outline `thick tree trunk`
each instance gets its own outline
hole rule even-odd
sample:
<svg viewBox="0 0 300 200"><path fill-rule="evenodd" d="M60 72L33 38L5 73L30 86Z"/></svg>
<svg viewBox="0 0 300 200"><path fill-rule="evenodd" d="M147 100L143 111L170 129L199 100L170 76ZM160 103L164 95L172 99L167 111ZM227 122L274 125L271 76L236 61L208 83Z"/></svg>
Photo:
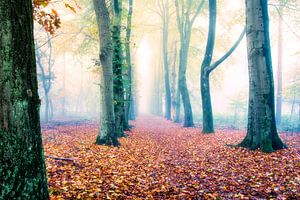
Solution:
<svg viewBox="0 0 300 200"><path fill-rule="evenodd" d="M283 15L283 7L281 4L278 11L279 12L278 27L278 58L277 77L277 86L276 105L276 121L278 126L280 126L281 122L282 108L282 74L283 56L283 47L282 49L283 41L282 25L283 21L282 19Z"/></svg>
<svg viewBox="0 0 300 200"><path fill-rule="evenodd" d="M245 138L240 144L240 146L252 149L259 149L264 152L270 152L287 147L281 140L277 132L275 119L274 96L274 87L270 44L269 33L268 0L246 0L246 16L248 57L249 79L250 90L249 93L249 98L248 121L247 134Z"/></svg>
<svg viewBox="0 0 300 200"><path fill-rule="evenodd" d="M101 64L102 73L101 74L101 80L102 84L101 93L102 97L101 98L101 123L99 133L96 140L96 144L114 145L115 146L120 145L117 139L117 135L115 129L115 123L113 90L113 80L112 57L112 45L110 29L110 22L109 13L106 5L105 0L94 0L94 8L96 13L99 30L100 48L100 56L99 56Z"/></svg>
<svg viewBox="0 0 300 200"><path fill-rule="evenodd" d="M200 80L202 104L203 122L203 128L202 132L205 133L213 133L214 131L213 120L213 115L211 101L210 89L209 78L210 73L209 70L211 63L213 53L214 49L215 38L216 18L216 0L209 0L209 29L207 43L205 55L201 67L201 75Z"/></svg>
<svg viewBox="0 0 300 200"><path fill-rule="evenodd" d="M32 6L32 0L18 0L12 1L0 0L0 84L0 183L0 199L24 199L26 200L49 199L43 149L40 128L39 110L40 102L38 95L38 89L34 48Z"/></svg>
<svg viewBox="0 0 300 200"><path fill-rule="evenodd" d="M213 115L211 101L209 77L209 73L205 73L201 74L201 92L202 104L203 122L203 128L202 132L205 133L212 133L214 132Z"/></svg>

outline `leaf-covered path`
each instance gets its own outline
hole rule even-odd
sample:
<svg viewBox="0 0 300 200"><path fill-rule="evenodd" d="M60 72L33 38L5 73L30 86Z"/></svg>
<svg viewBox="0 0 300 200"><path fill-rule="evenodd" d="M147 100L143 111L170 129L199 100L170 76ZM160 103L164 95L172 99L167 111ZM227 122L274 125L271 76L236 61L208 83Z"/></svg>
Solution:
<svg viewBox="0 0 300 200"><path fill-rule="evenodd" d="M93 145L97 134L97 124L74 124L61 126L49 127L43 132L45 154L56 157L71 158L75 162L55 160L51 158L47 158L48 177L52 199L221 199L249 199L268 198L283 199L287 198L294 199L299 199L300 183L300 169L299 146L300 136L291 136L281 135L290 148L270 154L266 154L255 151L250 151L243 149L228 147L224 144L238 143L246 134L240 131L218 130L216 134L206 135L201 134L199 128L183 128L179 125L157 117L143 116L133 123L135 127L128 133L129 137L121 139L121 146L117 148Z"/></svg>

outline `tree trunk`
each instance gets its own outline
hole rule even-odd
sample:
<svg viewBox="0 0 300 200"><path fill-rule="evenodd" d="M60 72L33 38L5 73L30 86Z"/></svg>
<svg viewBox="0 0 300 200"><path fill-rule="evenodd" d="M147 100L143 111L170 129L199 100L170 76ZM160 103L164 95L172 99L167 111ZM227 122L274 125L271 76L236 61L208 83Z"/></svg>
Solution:
<svg viewBox="0 0 300 200"><path fill-rule="evenodd" d="M186 37L188 38L183 39L181 46L180 64L179 67L179 89L182 99L183 106L184 110L184 127L193 127L194 125L193 118L193 114L189 96L189 93L187 88L186 77L186 70L187 66L188 56L190 37L190 32L191 30L189 28L189 36Z"/></svg>
<svg viewBox="0 0 300 200"><path fill-rule="evenodd" d="M45 122L48 122L49 120L49 98L48 93L45 93Z"/></svg>
<svg viewBox="0 0 300 200"><path fill-rule="evenodd" d="M176 123L180 123L181 121L180 116L181 104L180 95L180 91L179 87L180 88L179 82L178 80L177 87L176 95L175 100L176 98L175 103L176 101L175 106L175 117L174 122Z"/></svg>
<svg viewBox="0 0 300 200"><path fill-rule="evenodd" d="M286 148L286 146L281 140L277 132L275 119L274 96L274 87L272 67L269 33L268 2L267 0L246 0L246 15L247 37L248 58L249 78L249 84L250 88L249 95L248 121L247 134L244 140L240 144L240 146L252 149L259 149L264 152L271 152L279 149Z"/></svg>
<svg viewBox="0 0 300 200"><path fill-rule="evenodd" d="M173 60L172 71L171 78L172 76L171 83L171 90L170 88L171 93L171 97L172 107L171 111L172 115L172 120L175 121L176 115L176 91L177 93L176 88L176 72L177 50L177 43L175 40L174 45L174 53Z"/></svg>
<svg viewBox="0 0 300 200"><path fill-rule="evenodd" d="M126 135L124 135L124 130L128 129L129 125L125 122L127 122L125 116L125 99L123 79L123 54L121 36L121 22L122 18L121 13L122 6L120 0L114 0L113 2L114 14L113 12L112 35L113 60L114 87L114 98L115 104L114 108L115 114L115 119L116 131L118 135L118 137L122 137Z"/></svg>
<svg viewBox="0 0 300 200"><path fill-rule="evenodd" d="M168 54L168 43L169 19L169 9L168 0L164 6L163 4L163 11L162 16L163 24L163 28L162 32L163 36L163 51L164 69L165 89L165 118L168 120L172 119L171 118L171 96L169 74Z"/></svg>
<svg viewBox="0 0 300 200"><path fill-rule="evenodd" d="M282 76L283 52L282 44L283 45L283 32L282 28L283 18L282 20L283 14L283 7L281 2L278 10L279 14L278 29L278 59L277 78L277 87L276 106L276 121L278 126L280 126L281 122L282 108Z"/></svg>
<svg viewBox="0 0 300 200"><path fill-rule="evenodd" d="M207 43L205 55L201 67L201 76L200 80L201 88L202 108L203 118L203 128L202 132L205 133L214 133L213 116L211 101L210 89L209 78L210 73L209 70L211 63L214 47L215 39L216 17L216 0L209 0L209 29Z"/></svg>
<svg viewBox="0 0 300 200"><path fill-rule="evenodd" d="M131 53L131 47L130 49L131 43L131 34L132 22L133 4L133 0L129 0L129 7L127 17L126 39L125 47L126 57L127 70L128 78L128 84L126 96L125 113L126 111L125 117L126 115L126 123L129 124L128 120L132 120L136 117L134 117L133 106L133 100L132 87L133 83L132 78L132 72Z"/></svg>
<svg viewBox="0 0 300 200"><path fill-rule="evenodd" d="M96 140L96 144L114 145L115 146L120 145L117 139L117 135L115 129L115 123L113 90L113 80L112 57L112 45L110 29L110 22L109 13L106 5L105 0L93 0L94 4L94 8L96 13L98 26L99 30L100 48L100 54L99 56L101 64L102 74L101 72L102 77L101 78L102 86L101 92L103 89L101 100L101 112L102 110L101 119L101 123L99 133Z"/></svg>
<svg viewBox="0 0 300 200"><path fill-rule="evenodd" d="M40 126L39 110L40 102L38 95L38 89L36 67L34 48L32 4L32 0L20 0L12 1L0 0L0 84L0 183L0 199L49 199L46 174L46 171Z"/></svg>

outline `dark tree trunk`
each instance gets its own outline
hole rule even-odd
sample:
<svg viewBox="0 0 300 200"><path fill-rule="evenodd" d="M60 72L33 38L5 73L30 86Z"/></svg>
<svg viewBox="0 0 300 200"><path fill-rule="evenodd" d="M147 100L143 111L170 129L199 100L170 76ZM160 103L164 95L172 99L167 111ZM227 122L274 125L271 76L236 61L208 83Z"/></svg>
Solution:
<svg viewBox="0 0 300 200"><path fill-rule="evenodd" d="M247 134L244 140L240 144L240 146L252 149L259 149L264 152L270 152L281 149L286 148L286 145L281 140L277 132L275 119L274 96L274 87L272 66L269 33L268 2L267 0L246 0L246 16L248 57L249 79L249 83L250 87L249 96L248 121Z"/></svg>
<svg viewBox="0 0 300 200"><path fill-rule="evenodd" d="M96 140L96 144L112 145L116 146L120 144L119 143L117 138L117 134L115 130L115 123L113 89L113 80L112 57L112 44L111 37L110 22L109 13L106 5L105 0L94 0L94 8L96 13L98 26L99 30L100 48L100 53L99 57L100 59L102 72L101 75L101 80L102 84L101 89L101 123L99 133Z"/></svg>
<svg viewBox="0 0 300 200"><path fill-rule="evenodd" d="M26 200L49 199L47 183L46 172L40 127L39 109L40 103L38 91L35 56L34 49L32 4L32 0L18 0L12 1L0 0L0 84L0 183L0 199L24 199Z"/></svg>
<svg viewBox="0 0 300 200"><path fill-rule="evenodd" d="M216 17L217 11L216 4L216 0L209 0L209 29L206 50L204 58L201 67L201 76L200 80L201 92L202 103L203 121L203 128L202 133L214 133L213 114L211 101L210 86L210 73L214 70L233 53L238 46L242 40L245 34L245 28L242 32L238 39L228 51L218 60L215 63L211 64L214 48L215 39Z"/></svg>
<svg viewBox="0 0 300 200"><path fill-rule="evenodd" d="M215 39L216 17L216 0L209 0L209 29L207 43L205 55L201 67L201 95L202 101L203 123L203 128L202 132L205 133L210 133L214 132L213 117L212 107L211 102L210 88L209 79L209 74L210 76L209 70L211 63L214 47Z"/></svg>

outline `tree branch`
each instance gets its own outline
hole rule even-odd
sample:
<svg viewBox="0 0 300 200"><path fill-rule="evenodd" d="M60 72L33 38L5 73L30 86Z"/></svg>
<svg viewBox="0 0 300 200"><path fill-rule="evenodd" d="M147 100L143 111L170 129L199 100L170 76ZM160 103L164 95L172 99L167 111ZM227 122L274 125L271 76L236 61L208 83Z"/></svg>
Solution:
<svg viewBox="0 0 300 200"><path fill-rule="evenodd" d="M238 46L242 40L246 32L246 27L245 27L242 32L238 39L225 55L221 57L221 58L211 65L209 69L208 70L209 73L215 69L225 60L231 55Z"/></svg>

